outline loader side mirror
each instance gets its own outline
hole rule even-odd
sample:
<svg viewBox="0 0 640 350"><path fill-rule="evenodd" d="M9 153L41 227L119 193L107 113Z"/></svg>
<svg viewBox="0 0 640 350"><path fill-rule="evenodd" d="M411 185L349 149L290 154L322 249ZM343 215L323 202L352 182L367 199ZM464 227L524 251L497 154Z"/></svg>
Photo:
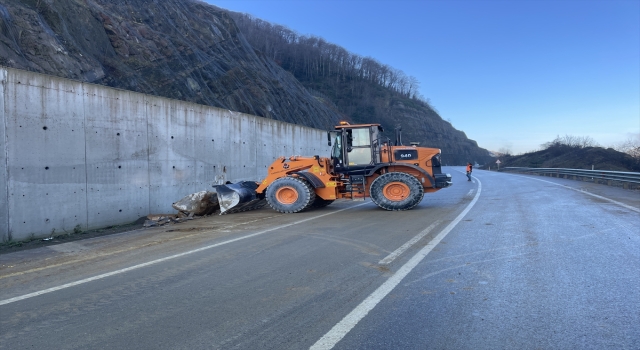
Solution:
<svg viewBox="0 0 640 350"><path fill-rule="evenodd" d="M328 146L332 146L332 141L331 143L332 137L331 132L327 132L328 144Z"/></svg>

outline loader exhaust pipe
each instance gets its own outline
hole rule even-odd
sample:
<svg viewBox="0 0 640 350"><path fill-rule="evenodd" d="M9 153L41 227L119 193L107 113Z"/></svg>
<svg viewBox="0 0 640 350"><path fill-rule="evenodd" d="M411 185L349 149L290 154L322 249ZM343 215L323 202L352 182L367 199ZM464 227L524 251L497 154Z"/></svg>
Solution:
<svg viewBox="0 0 640 350"><path fill-rule="evenodd" d="M395 129L395 135L396 139L395 142L395 146L402 146L402 128L401 126L397 126Z"/></svg>

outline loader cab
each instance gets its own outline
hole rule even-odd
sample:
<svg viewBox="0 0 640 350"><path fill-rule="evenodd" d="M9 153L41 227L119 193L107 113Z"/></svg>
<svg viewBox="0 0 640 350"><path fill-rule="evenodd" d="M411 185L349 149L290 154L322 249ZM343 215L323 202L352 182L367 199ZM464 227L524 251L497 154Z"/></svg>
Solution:
<svg viewBox="0 0 640 350"><path fill-rule="evenodd" d="M335 127L336 130L329 133L329 139L333 141L331 157L334 168L337 173L349 175L360 175L365 173L370 169L381 162L380 156L381 134L383 130L379 124L366 124L354 125L342 124Z"/></svg>

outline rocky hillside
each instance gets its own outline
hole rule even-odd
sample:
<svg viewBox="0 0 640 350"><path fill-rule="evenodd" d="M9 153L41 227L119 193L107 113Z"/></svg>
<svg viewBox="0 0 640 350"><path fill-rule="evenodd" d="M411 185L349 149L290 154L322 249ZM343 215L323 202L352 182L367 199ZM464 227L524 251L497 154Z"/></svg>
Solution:
<svg viewBox="0 0 640 350"><path fill-rule="evenodd" d="M322 86L322 82L295 75L297 71L249 42L229 12L195 0L4 0L0 5L0 65L48 74L145 93L209 105L317 128L329 129L341 119L363 122L381 122L392 135L394 126L403 126L405 142L416 141L422 145L442 148L444 163L461 164L467 161L483 162L489 153L446 122L427 104L389 86L360 86L360 94L344 95L344 86ZM340 82L354 82L349 77ZM309 50L309 56L318 54Z"/></svg>
<svg viewBox="0 0 640 350"><path fill-rule="evenodd" d="M130 90L204 104L318 128L327 128L340 119L339 113L312 97L298 81L271 61L261 56L248 44L226 12L196 1L170 0L156 1L136 0L7 0L0 3L0 64L7 66Z"/></svg>

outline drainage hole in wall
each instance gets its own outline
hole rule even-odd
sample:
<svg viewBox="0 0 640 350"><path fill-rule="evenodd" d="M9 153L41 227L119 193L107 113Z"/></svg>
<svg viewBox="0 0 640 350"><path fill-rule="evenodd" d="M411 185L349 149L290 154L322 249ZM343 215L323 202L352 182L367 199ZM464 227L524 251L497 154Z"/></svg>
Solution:
<svg viewBox="0 0 640 350"><path fill-rule="evenodd" d="M172 137L171 135L171 139L174 139L173 135Z"/></svg>
<svg viewBox="0 0 640 350"><path fill-rule="evenodd" d="M173 166L173 169L175 169L175 166Z"/></svg>
<svg viewBox="0 0 640 350"><path fill-rule="evenodd" d="M44 126L43 129L44 130L46 131L48 129L47 126Z"/></svg>
<svg viewBox="0 0 640 350"><path fill-rule="evenodd" d="M122 212L122 209L120 209L119 212Z"/></svg>
<svg viewBox="0 0 640 350"><path fill-rule="evenodd" d="M49 167L47 166L46 165L45 170L49 170Z"/></svg>
<svg viewBox="0 0 640 350"><path fill-rule="evenodd" d="M117 136L120 136L120 133L117 133Z"/></svg>
<svg viewBox="0 0 640 350"><path fill-rule="evenodd" d="M48 222L51 220L47 218L46 219L45 221Z"/></svg>
<svg viewBox="0 0 640 350"><path fill-rule="evenodd" d="M119 169L121 169L121 166L118 166Z"/></svg>

